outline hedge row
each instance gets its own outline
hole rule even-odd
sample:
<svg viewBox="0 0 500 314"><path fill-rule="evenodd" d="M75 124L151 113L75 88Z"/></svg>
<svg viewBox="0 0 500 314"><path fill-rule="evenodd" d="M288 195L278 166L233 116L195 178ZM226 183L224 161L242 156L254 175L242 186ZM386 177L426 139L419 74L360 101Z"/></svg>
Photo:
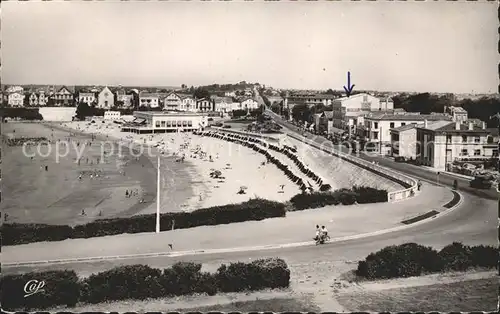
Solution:
<svg viewBox="0 0 500 314"><path fill-rule="evenodd" d="M271 258L258 260L248 263L232 263L228 265L221 265L215 273L201 272L202 264L187 262L180 262L175 264L170 268L162 270L143 265L120 266L107 271L94 274L84 279L79 279L74 271L54 271L3 276L0 280L2 292L1 300L3 308L10 311L20 309L25 310L42 309L59 305L74 306L79 302L88 303L97 303L109 301L131 299L143 299L187 295L197 293L204 293L211 295L221 292L253 291L268 288L284 288L289 286L290 278L290 270L283 259ZM35 278L45 281L44 290L24 298L24 289L25 283Z"/></svg>
<svg viewBox="0 0 500 314"><path fill-rule="evenodd" d="M268 150L261 147L262 146L286 155L298 166L300 170L319 185L321 190L327 190L330 185L323 185L322 179L312 171L304 166L304 164L300 161L296 155L286 148L281 148L256 138L232 134L213 132L193 132L195 135L206 136L237 143L250 148L266 157L269 162L277 166L293 183L297 184L302 191L306 191L308 187L302 179L296 175L285 165L279 160L270 154Z"/></svg>
<svg viewBox="0 0 500 314"><path fill-rule="evenodd" d="M23 120L43 120L43 116L39 113L39 109L37 108L11 108L7 107L5 108L0 108L0 116L2 119L9 118L19 118Z"/></svg>
<svg viewBox="0 0 500 314"><path fill-rule="evenodd" d="M424 273L434 273L444 271L464 271L473 267L498 268L498 247L486 246L466 246L455 241L454 243L445 247L439 252L429 247L422 246L415 243L408 243L396 246L389 246L375 253L368 255L365 260L358 263L358 267L356 271L356 275L370 279L381 279L403 277L418 276Z"/></svg>
<svg viewBox="0 0 500 314"><path fill-rule="evenodd" d="M290 202L291 202L295 210L302 210L312 208L317 208L332 205L349 205L366 203L387 202L387 190L381 190L369 187L360 186L353 186L352 190L345 188L336 190L332 192L315 192L308 194L304 193L302 194L298 194L291 198Z"/></svg>
<svg viewBox="0 0 500 314"><path fill-rule="evenodd" d="M1 225L2 245L14 245L44 241L59 241L71 238L86 238L129 233L151 232L156 226L156 214L148 214L122 218L104 219L73 227L66 225L28 224L15 223ZM242 203L200 209L190 212L178 212L161 214L160 219L161 230L171 230L173 222L176 229L182 229L200 226L224 224L248 221L257 221L274 217L285 217L286 212L284 203L255 198Z"/></svg>
<svg viewBox="0 0 500 314"><path fill-rule="evenodd" d="M39 143L43 143L48 144L49 142L47 138L45 137L21 137L19 138L10 138L6 139L6 144L9 146L22 146L26 143L29 145L33 145Z"/></svg>

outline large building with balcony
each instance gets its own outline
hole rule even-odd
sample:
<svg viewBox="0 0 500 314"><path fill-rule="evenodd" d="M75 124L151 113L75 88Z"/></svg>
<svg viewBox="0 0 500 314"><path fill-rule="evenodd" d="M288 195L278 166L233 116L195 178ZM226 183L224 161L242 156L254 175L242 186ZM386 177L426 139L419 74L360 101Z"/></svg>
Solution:
<svg viewBox="0 0 500 314"><path fill-rule="evenodd" d="M442 114L433 114L423 115L419 113L414 113L403 112L399 113L372 113L364 116L363 136L373 149L377 150L383 154L389 154L391 151L391 130L411 124L422 123L426 121L447 121L451 123L452 119L450 116Z"/></svg>
<svg viewBox="0 0 500 314"><path fill-rule="evenodd" d="M333 126L339 129L345 130L352 134L357 133L357 127L363 123L363 117L368 114L375 111L378 112L385 112L394 110L393 100L389 98L380 98L364 93L359 94L356 94L349 97L344 97L333 100L332 104L333 116Z"/></svg>
<svg viewBox="0 0 500 314"><path fill-rule="evenodd" d="M416 155L418 160L424 165L432 167L441 170L448 170L451 163L458 161L470 161L487 159L492 157L485 149L488 145L488 138L491 134L484 123L482 127L475 126L473 123L447 122L441 121L432 123L425 123L416 127Z"/></svg>
<svg viewBox="0 0 500 314"><path fill-rule="evenodd" d="M296 93L290 94L288 92L284 99L284 108L288 108L290 110L296 105L301 104L305 104L311 106L321 104L325 106L330 106L336 97L337 96L326 94L322 94L300 93Z"/></svg>
<svg viewBox="0 0 500 314"><path fill-rule="evenodd" d="M183 112L135 111L133 114L134 120L122 126L122 132L147 133L156 133L179 132L188 132L202 129L208 126L208 117L205 113Z"/></svg>
<svg viewBox="0 0 500 314"><path fill-rule="evenodd" d="M156 93L145 92L141 92L139 95L139 106L142 107L152 108L156 108L160 107L159 99L159 95Z"/></svg>

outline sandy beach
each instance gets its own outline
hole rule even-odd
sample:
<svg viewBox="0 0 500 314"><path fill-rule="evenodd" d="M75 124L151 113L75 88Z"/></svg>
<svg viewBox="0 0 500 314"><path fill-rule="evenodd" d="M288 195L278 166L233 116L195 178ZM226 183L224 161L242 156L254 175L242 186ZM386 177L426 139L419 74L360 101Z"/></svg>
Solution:
<svg viewBox="0 0 500 314"><path fill-rule="evenodd" d="M193 196L180 205L181 210L188 211L199 208L243 202L256 197L279 201L287 201L294 195L300 192L297 186L291 183L281 171L272 164L261 165L266 160L263 156L246 147L224 141L211 138L201 137L187 133L140 134L122 133L118 125L110 122L91 124L87 122L62 122L62 126L90 134L99 134L109 139L138 145L157 146L146 150L152 162L156 167L157 154L161 156L162 189L161 196L162 211L165 203L169 208L172 201L162 196L166 181L177 185L177 172L171 167L173 159L175 163L184 166L190 177L190 187L193 191ZM156 202L144 209L140 213L152 213L156 211ZM214 171L220 171L220 178L211 178L210 173ZM241 187L245 187L245 194L237 194Z"/></svg>

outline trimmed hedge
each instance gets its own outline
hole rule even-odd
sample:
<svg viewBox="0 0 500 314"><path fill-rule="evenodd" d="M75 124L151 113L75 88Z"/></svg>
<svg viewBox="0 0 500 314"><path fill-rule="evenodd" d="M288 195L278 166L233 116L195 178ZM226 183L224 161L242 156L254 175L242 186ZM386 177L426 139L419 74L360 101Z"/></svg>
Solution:
<svg viewBox="0 0 500 314"><path fill-rule="evenodd" d="M1 302L3 310L10 310L22 308L26 310L47 308L53 306L58 305L75 306L80 298L80 292L81 288L79 280L74 271L63 270L63 271L32 272L19 275L4 275L0 278L1 294ZM25 285L32 280L44 281L43 291L24 297L25 293Z"/></svg>
<svg viewBox="0 0 500 314"><path fill-rule="evenodd" d="M364 261L360 261L355 275L371 279L382 279L402 277L418 276L424 273L433 273L451 270L460 271L464 271L473 267L498 268L498 247L486 246L466 246L460 243L455 242L445 247L439 252L429 247L422 246L415 243L408 243L396 246L389 246L375 253L369 254Z"/></svg>
<svg viewBox="0 0 500 314"><path fill-rule="evenodd" d="M290 201L292 204L295 210L300 210L323 207L329 205L352 205L356 203L362 204L365 203L387 202L387 191L368 187L361 187L355 186L351 189L347 189L345 188L336 190L332 192L315 192L308 194L304 193L295 195Z"/></svg>
<svg viewBox="0 0 500 314"><path fill-rule="evenodd" d="M2 225L0 229L2 234L2 245L15 245L43 241L58 241L70 238L85 238L130 233L150 232L155 229L156 214L148 214L122 218L104 219L73 227L66 225L26 224L15 223ZM274 217L285 217L286 212L284 203L255 198L243 203L218 206L196 210L192 212L165 213L160 215L161 230L172 230L172 221L174 221L176 229L181 229L207 225L214 225L248 221L257 221Z"/></svg>
<svg viewBox="0 0 500 314"><path fill-rule="evenodd" d="M116 267L110 270L94 274L84 280L79 280L74 271L57 271L4 276L1 280L2 288L2 304L4 309L11 310L21 309L25 310L34 309L42 309L59 305L75 306L78 302L93 303L130 299L143 299L187 295L197 293L204 293L211 295L221 292L252 291L269 288L281 288L288 287L290 282L290 271L285 261L276 258L258 260L248 263L232 263L228 265L221 265L216 273L201 272L201 264L189 262L180 262L164 270L153 268L146 265L133 265ZM24 298L24 283L34 278L45 281L45 290L28 297Z"/></svg>

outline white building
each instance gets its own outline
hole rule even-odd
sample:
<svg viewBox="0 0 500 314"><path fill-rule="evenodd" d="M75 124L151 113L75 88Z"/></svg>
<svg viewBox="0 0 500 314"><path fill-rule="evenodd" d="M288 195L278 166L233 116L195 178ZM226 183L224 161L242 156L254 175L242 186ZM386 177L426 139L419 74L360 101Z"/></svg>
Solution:
<svg viewBox="0 0 500 314"><path fill-rule="evenodd" d="M211 112L215 111L214 108L214 102L210 99L198 99L196 103L196 111L201 112Z"/></svg>
<svg viewBox="0 0 500 314"><path fill-rule="evenodd" d="M154 93L145 92L141 92L139 95L139 105L140 107L157 108L160 106L159 102L159 98L158 94Z"/></svg>
<svg viewBox="0 0 500 314"><path fill-rule="evenodd" d="M30 94L29 99L29 106L32 107L38 106L38 95L34 92Z"/></svg>
<svg viewBox="0 0 500 314"><path fill-rule="evenodd" d="M240 100L240 101L242 109L251 110L258 109L259 107L259 103L255 100L251 98L244 98Z"/></svg>
<svg viewBox="0 0 500 314"><path fill-rule="evenodd" d="M213 97L213 99L215 106L214 110L217 112L226 113L227 113L233 110L232 107L233 100L229 97Z"/></svg>
<svg viewBox="0 0 500 314"><path fill-rule="evenodd" d="M407 112L399 114L383 113L372 113L364 117L364 138L369 142L373 148L377 148L382 153L390 153L391 145L391 129L392 129L411 124L421 123L425 121L451 121L451 117L446 115L438 115L434 114L426 115L422 115L419 113L405 113Z"/></svg>
<svg viewBox="0 0 500 314"><path fill-rule="evenodd" d="M196 99L190 95L181 95L181 99L182 99L180 107L180 110L183 111L193 112L196 111Z"/></svg>
<svg viewBox="0 0 500 314"><path fill-rule="evenodd" d="M42 106L40 107L46 106L48 101L48 97L45 93L43 90L39 92L37 96L38 96L38 106Z"/></svg>
<svg viewBox="0 0 500 314"><path fill-rule="evenodd" d="M345 130L351 129L359 124L358 117L363 116L370 112L377 111L389 111L394 109L392 100L389 98L384 99L382 103L380 98L364 93L356 94L349 97L344 97L333 100L332 104L333 106L333 123L334 127Z"/></svg>
<svg viewBox="0 0 500 314"><path fill-rule="evenodd" d="M450 114L455 122L466 123L468 119L468 112L464 109L461 107L449 106L445 106L445 113Z"/></svg>
<svg viewBox="0 0 500 314"><path fill-rule="evenodd" d="M96 100L95 94L90 92L79 92L78 97L78 103L85 103L89 105L93 104Z"/></svg>
<svg viewBox="0 0 500 314"><path fill-rule="evenodd" d="M485 151L485 146L488 146L488 137L490 133L486 128L485 124L481 127L476 127L473 123L463 124L459 122L442 122L426 123L417 127L417 136L416 155L422 164L441 170L448 170L448 165L456 161L470 161L492 157Z"/></svg>
<svg viewBox="0 0 500 314"><path fill-rule="evenodd" d="M292 109L294 105L301 104L306 104L309 106L320 104L327 106L332 105L333 101L336 97L332 95L326 94L322 94L300 93L295 93L291 94L287 93L284 100L284 108Z"/></svg>
<svg viewBox="0 0 500 314"><path fill-rule="evenodd" d="M133 114L135 119L129 124L123 126L121 130L125 132L144 133L154 133L177 132L186 132L203 129L208 125L208 116L203 113L181 112L175 112L135 111Z"/></svg>
<svg viewBox="0 0 500 314"><path fill-rule="evenodd" d="M25 96L23 93L15 91L17 92L8 93L8 102L9 106L14 107L23 107L24 105L24 100Z"/></svg>
<svg viewBox="0 0 500 314"><path fill-rule="evenodd" d="M108 87L104 87L100 92L98 95L98 101L97 108L105 109L109 109L113 107L114 105L114 95Z"/></svg>
<svg viewBox="0 0 500 314"><path fill-rule="evenodd" d="M118 111L105 111L104 114L104 120L119 120L121 117L121 113Z"/></svg>

